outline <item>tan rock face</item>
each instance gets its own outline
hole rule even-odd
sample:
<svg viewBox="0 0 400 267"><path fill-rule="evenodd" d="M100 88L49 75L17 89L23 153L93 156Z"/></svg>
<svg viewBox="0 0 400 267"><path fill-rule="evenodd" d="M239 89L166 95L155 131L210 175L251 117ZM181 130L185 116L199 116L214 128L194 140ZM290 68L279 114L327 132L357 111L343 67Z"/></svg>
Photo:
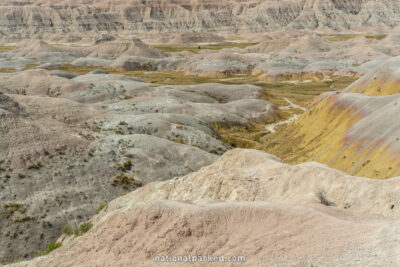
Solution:
<svg viewBox="0 0 400 267"><path fill-rule="evenodd" d="M283 27L293 29L338 28L345 28L388 27L398 25L400 18L400 2L396 0L382 2L373 0L358 1L344 0L302 0L270 1L252 0L240 1L236 0L216 1L203 0L195 1L113 1L109 0L75 1L50 1L42 0L10 1L6 0L0 4L0 31L4 34L23 37L57 33L65 37L65 33L79 35L101 31L125 33L196 32L202 31L237 32L260 32L279 29Z"/></svg>

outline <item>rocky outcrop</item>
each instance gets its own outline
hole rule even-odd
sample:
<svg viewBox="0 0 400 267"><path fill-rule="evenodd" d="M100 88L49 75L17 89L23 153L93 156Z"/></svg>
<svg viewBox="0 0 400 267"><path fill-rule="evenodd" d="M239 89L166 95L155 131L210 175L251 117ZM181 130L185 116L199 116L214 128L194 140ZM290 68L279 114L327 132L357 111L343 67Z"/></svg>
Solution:
<svg viewBox="0 0 400 267"><path fill-rule="evenodd" d="M294 0L276 1L248 0L244 1L234 0L217 1L203 0L190 2L185 0L171 1L124 1L98 0L84 1L80 0L72 1L56 1L36 0L14 1L7 0L0 3L0 31L10 36L19 37L37 36L45 34L60 34L64 38L66 33L74 33L74 35L85 35L92 32L94 36L98 31L106 31L110 33L141 33L218 31L223 32L261 32L284 28L291 29L339 28L352 29L370 27L387 27L398 26L400 19L400 2L396 0L387 1L365 0L361 1L345 0Z"/></svg>

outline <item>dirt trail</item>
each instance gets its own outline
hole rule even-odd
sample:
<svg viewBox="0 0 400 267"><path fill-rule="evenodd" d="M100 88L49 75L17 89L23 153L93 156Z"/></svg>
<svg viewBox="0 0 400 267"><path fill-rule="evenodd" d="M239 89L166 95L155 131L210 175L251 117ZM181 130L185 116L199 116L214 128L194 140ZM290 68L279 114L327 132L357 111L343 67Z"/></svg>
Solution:
<svg viewBox="0 0 400 267"><path fill-rule="evenodd" d="M288 124L298 119L302 114L298 114L294 113L292 114L294 115L286 120L270 124L266 126L266 130L271 131L269 132L274 133L277 126ZM296 104L295 104L285 97L284 96L284 100L290 105L278 107L282 110L289 109L300 109L304 112L308 111L307 110L307 109L303 107Z"/></svg>

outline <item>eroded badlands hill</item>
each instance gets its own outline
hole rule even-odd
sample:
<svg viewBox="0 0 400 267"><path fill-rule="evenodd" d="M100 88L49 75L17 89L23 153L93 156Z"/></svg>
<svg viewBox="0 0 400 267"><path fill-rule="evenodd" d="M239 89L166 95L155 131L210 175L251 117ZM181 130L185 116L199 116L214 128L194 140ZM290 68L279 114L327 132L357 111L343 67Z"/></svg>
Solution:
<svg viewBox="0 0 400 267"><path fill-rule="evenodd" d="M284 158L289 162L296 163L314 160L324 163L353 175L384 179L400 175L399 169L400 137L398 115L400 106L398 74L399 57L395 57L387 60L373 69L342 92L332 92L326 93L315 99L310 109L296 121L280 133L276 139L272 138L274 145L269 151Z"/></svg>
<svg viewBox="0 0 400 267"><path fill-rule="evenodd" d="M273 104L260 99L263 90L257 86L209 84L186 86L163 86L147 83L133 77L105 74L101 71L84 75L65 78L65 73L36 69L1 75L0 80L0 178L1 217L0 260L7 263L21 257L33 257L34 251L44 248L58 236L62 227L66 224L76 225L95 213L99 206L119 196L151 181L169 179L192 172L210 164L229 148L209 124L218 123L245 124L252 120L267 120L276 116L278 110Z"/></svg>
<svg viewBox="0 0 400 267"><path fill-rule="evenodd" d="M281 35L274 33L260 35L261 43L229 48L225 42L217 49L167 51L175 47L160 47L148 45L136 38L118 39L117 35L103 35L90 43L61 43L39 40L25 40L16 44L18 48L0 53L0 90L1 94L0 115L2 137L0 141L1 215L2 236L0 240L1 262L34 257L34 251L43 249L58 237L63 226L69 224L75 227L93 215L100 206L125 193L153 181L165 180L186 175L212 163L233 146L246 147L246 137L236 144L221 135L219 130L225 127L251 131L253 123L261 125L261 132L253 134L254 140L249 141L262 147L263 140L272 137L271 128L282 138L273 144L273 152L292 162L303 162L315 159L350 173L376 178L387 178L399 175L398 161L396 157L397 125L393 120L396 116L384 117L388 112L397 113L396 96L378 98L361 95L330 93L319 98L312 109L299 117L306 109L290 101L306 106L313 96L325 91L342 88L354 79L353 75L367 72L384 59L396 54L396 34L380 35L342 35L346 40L330 40L335 37L308 33L298 38L299 31ZM299 118L282 133L278 127ZM360 44L370 52L361 54L356 52ZM337 50L343 50L349 58L343 58ZM391 132L383 136L381 130L385 127ZM278 194L277 200L267 200L285 204ZM335 122L338 114L345 119ZM391 60L379 66L390 66Z"/></svg>
<svg viewBox="0 0 400 267"><path fill-rule="evenodd" d="M399 75L400 71L400 57L393 57L383 62L371 70L365 75L360 79L355 82L346 89L345 92L359 93L372 96L379 96L394 95L400 93L400 79Z"/></svg>
<svg viewBox="0 0 400 267"><path fill-rule="evenodd" d="M397 235L400 229L398 222L400 200L397 193L400 182L398 178L387 181L371 180L350 176L317 163L310 163L293 166L282 163L278 158L260 151L238 149L226 153L212 165L190 175L164 182L155 182L125 196L112 201L100 214L91 219L95 226L87 233L69 242L65 242L61 248L46 256L12 266L131 266L132 263L145 266L160 266L153 258L158 255L245 255L247 259L245 266L267 266L310 265L323 265L328 262L335 266L358 266L361 261L363 266L395 266L399 264ZM177 266L176 262L164 266ZM205 262L205 267L213 264Z"/></svg>
<svg viewBox="0 0 400 267"><path fill-rule="evenodd" d="M88 33L95 34L100 31L125 33L196 32L202 31L237 32L263 32L285 28L292 29L314 29L318 28L349 29L359 29L369 27L391 28L398 25L400 18L400 2L396 0L384 1L367 0L363 1L341 0L297 0L277 1L245 0L247 1L229 0L216 2L207 0L193 1L182 0L174 1L156 1L96 0L84 1L80 0L68 1L27 0L13 1L5 0L0 5L0 31L2 35L10 35L16 37L41 36L69 33L82 36Z"/></svg>
<svg viewBox="0 0 400 267"><path fill-rule="evenodd" d="M397 223L392 220L398 217L398 178L382 181L354 177L388 178L400 176L399 145L399 72L400 36L397 32L400 15L400 1L289 0L165 1L112 0L8 1L0 2L0 263L28 259L57 239L66 224L76 227L90 218L99 208L123 194L127 195L112 202L93 221L93 230L69 243L67 236L62 248L49 256L24 263L33 266L53 266L132 265L132 260L151 267L155 253L238 254L247 253L249 266L264 266L266 262L284 265L309 263L319 266L330 262L339 266L363 264L398 266ZM294 164L316 160L347 173L337 171L315 162L291 166L268 154L256 151L234 150L219 158L233 147L253 147L266 150ZM313 101L313 97L327 91Z"/></svg>

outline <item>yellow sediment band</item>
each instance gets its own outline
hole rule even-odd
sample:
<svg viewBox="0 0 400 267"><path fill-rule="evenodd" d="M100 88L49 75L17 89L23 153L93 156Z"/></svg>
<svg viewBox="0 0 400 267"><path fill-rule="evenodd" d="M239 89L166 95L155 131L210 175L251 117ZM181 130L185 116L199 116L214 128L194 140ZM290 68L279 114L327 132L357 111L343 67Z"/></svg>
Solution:
<svg viewBox="0 0 400 267"><path fill-rule="evenodd" d="M382 140L377 140L366 148L364 146L366 140L351 140L347 137L347 133L351 126L361 119L363 115L350 108L345 108L335 103L336 96L332 96L323 101L306 113L296 122L279 133L279 137L272 138L268 143L276 142L275 145L266 149L268 152L272 152L286 161L295 164L310 161L317 161L323 163L352 175L380 179L384 179L396 176L400 176L400 163L393 150L391 151L390 146Z"/></svg>

